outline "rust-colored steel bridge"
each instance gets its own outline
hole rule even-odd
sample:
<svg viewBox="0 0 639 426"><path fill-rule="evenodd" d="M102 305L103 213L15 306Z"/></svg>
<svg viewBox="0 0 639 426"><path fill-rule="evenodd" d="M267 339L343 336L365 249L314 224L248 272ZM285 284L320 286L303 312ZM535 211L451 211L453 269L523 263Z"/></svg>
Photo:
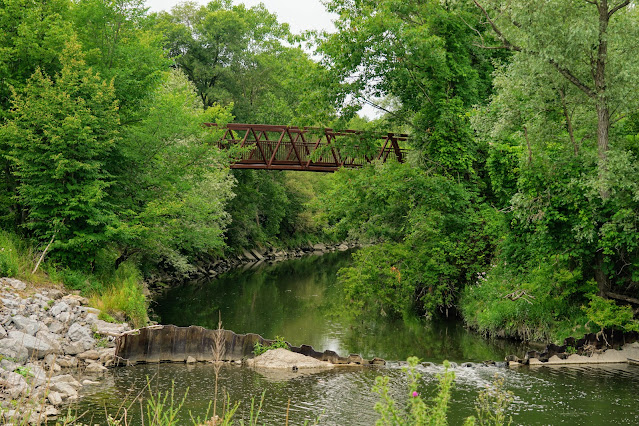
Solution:
<svg viewBox="0 0 639 426"><path fill-rule="evenodd" d="M231 165L232 169L294 170L300 171L333 172L342 167L353 168L362 166L375 160L386 161L391 158L402 163L405 159L406 150L400 148L399 142L408 140L408 135L404 134L389 133L382 135L352 130L335 131L328 128L295 127L278 125L246 124L230 123L220 128L225 132L217 144L221 149L236 147L240 148L239 157ZM214 123L206 123L205 125L219 127Z"/></svg>

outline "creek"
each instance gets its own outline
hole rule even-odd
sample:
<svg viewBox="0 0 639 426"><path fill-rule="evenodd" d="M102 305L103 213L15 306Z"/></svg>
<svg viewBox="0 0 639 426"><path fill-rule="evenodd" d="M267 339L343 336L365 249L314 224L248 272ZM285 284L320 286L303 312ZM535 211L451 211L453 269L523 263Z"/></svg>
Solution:
<svg viewBox="0 0 639 426"><path fill-rule="evenodd" d="M344 252L287 261L273 265L233 271L208 282L191 283L168 291L156 300L154 310L163 324L194 325L216 328L220 314L224 328L240 333L254 332L271 339L281 336L293 345L310 344L317 350L333 350L343 356L357 352L365 358L380 357L389 361L386 366L335 370L314 374L292 373L266 373L227 364L220 371L220 392L228 395L231 401L240 403L237 418L247 419L252 397L259 400L263 391L265 396L259 424L284 424L289 403L289 424L298 425L318 420L321 425L372 425L378 417L373 408L379 397L372 392L376 376L388 375L392 394L399 402L406 398L406 381L400 362L412 355L432 364L418 367L422 375L420 392L426 397L434 393L437 374L443 371L442 363L445 359L458 364L469 362L478 363L475 367L452 366L456 376L449 413L450 425L461 424L467 416L474 414L474 403L479 392L499 374L505 378L505 387L514 393L514 401L508 410L515 424L636 424L639 413L639 367L620 364L602 366L524 367L514 370L480 365L485 360L502 361L507 354L524 355L525 346L501 340L488 340L464 328L457 320L428 322L416 317L392 320L382 316L357 320L344 314L344 302L337 278L337 271L350 262L350 253ZM213 365L203 364L149 364L111 369L99 385L86 387L77 411L86 412L83 422L104 423L105 410L114 414L122 405L127 407L149 380L154 392L175 390L174 401L179 402L188 390L179 424L192 424L191 417L204 419L213 395L215 382ZM129 408L129 424L141 424L139 403Z"/></svg>

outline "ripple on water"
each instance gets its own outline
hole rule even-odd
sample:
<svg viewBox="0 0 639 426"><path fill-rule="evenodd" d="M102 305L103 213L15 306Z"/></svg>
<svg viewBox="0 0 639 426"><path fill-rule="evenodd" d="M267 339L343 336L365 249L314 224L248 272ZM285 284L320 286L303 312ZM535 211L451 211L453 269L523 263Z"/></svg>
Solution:
<svg viewBox="0 0 639 426"><path fill-rule="evenodd" d="M453 369L456 377L451 403L450 424L461 424L466 417L474 414L474 402L478 393L492 382L495 374L504 375L506 389L514 393L514 402L509 409L515 424L567 424L584 425L615 424L635 424L639 414L637 399L639 369L623 365L609 366L572 366L508 369L481 366L476 368L458 367ZM284 424L288 402L290 424L303 424L306 420L324 425L373 425L378 417L373 408L379 397L372 391L377 374L389 376L391 396L401 403L407 401L407 382L400 363L389 363L387 368L338 369L314 374L298 374L284 380L245 368L225 366L220 370L219 395L228 394L232 402L239 402L238 419L248 419L252 398L260 399L262 392L266 393L260 420L267 425ZM95 423L99 423L106 404L108 412L116 412L121 405L128 407L133 399L145 386L149 377L154 392L169 392L174 381L175 399L180 400L188 388L188 394L181 424L189 424L189 412L203 419L214 391L215 381L213 366L209 364L161 364L127 367L110 371L101 386L85 387L85 397L78 407L80 411L92 410ZM426 398L434 395L438 375L444 371L443 365L418 366L421 377L419 391ZM131 425L140 425L138 403L132 407Z"/></svg>

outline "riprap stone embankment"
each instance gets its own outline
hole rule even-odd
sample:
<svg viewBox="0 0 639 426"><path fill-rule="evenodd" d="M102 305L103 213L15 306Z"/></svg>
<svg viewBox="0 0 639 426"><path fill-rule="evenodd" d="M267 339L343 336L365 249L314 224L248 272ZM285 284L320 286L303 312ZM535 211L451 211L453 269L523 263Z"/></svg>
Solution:
<svg viewBox="0 0 639 426"><path fill-rule="evenodd" d="M61 405L77 400L80 389L84 386L99 383L101 373L114 363L114 341L116 336L130 329L127 324L114 324L97 319L100 311L87 306L87 299L55 288L35 288L17 279L0 278L0 403L3 407L1 422L20 423L26 421L32 424L39 423L57 416Z"/></svg>

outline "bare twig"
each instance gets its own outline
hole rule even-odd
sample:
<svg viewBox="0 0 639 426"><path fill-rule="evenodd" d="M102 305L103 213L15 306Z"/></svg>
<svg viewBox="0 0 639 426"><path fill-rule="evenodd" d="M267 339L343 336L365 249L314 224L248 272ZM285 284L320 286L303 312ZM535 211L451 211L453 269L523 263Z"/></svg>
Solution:
<svg viewBox="0 0 639 426"><path fill-rule="evenodd" d="M51 238L51 239L46 247L42 253L32 272L32 275L36 273L41 263L50 247L54 240L59 229L60 228L56 229Z"/></svg>
<svg viewBox="0 0 639 426"><path fill-rule="evenodd" d="M518 290L514 292L503 296L504 299L509 299L513 301L515 301L519 299L523 299L525 301L530 304L532 304L533 303L529 300L531 299L535 300L535 297L527 293L526 290Z"/></svg>

